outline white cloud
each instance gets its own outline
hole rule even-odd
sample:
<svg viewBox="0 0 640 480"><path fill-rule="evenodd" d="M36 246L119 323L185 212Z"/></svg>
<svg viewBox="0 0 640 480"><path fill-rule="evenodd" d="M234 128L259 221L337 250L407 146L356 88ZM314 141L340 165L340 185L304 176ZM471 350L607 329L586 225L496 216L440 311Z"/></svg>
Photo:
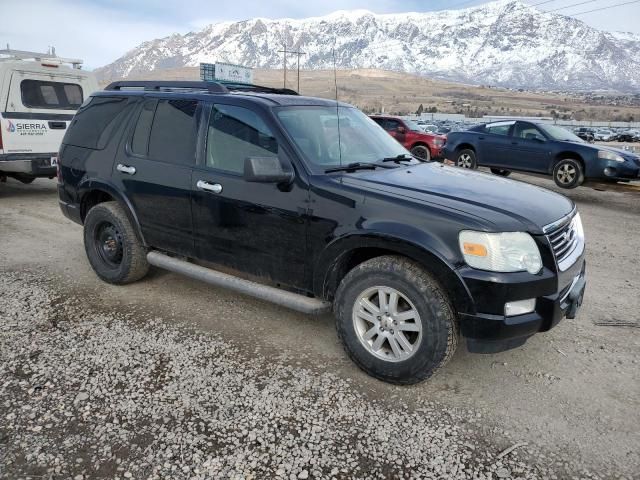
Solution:
<svg viewBox="0 0 640 480"><path fill-rule="evenodd" d="M133 18L124 11L118 11L94 5L80 4L68 0L55 2L43 0L32 0L20 3L12 1L10 7L7 1L0 0L0 10L2 18L2 29L0 33L0 46L4 49L8 42L13 49L37 51L46 51L49 46L55 46L57 55L78 58L85 60L85 68L92 69L109 63L144 41L166 36L182 29L178 26L160 22L145 21L144 17Z"/></svg>

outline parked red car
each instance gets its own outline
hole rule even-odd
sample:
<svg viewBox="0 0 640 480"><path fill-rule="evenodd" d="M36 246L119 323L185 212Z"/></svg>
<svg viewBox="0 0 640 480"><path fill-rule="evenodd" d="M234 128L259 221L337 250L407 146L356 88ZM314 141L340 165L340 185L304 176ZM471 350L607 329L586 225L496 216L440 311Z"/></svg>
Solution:
<svg viewBox="0 0 640 480"><path fill-rule="evenodd" d="M446 136L424 132L415 122L394 116L372 115L371 118L414 155L419 158L426 160L442 158L442 150L446 142Z"/></svg>

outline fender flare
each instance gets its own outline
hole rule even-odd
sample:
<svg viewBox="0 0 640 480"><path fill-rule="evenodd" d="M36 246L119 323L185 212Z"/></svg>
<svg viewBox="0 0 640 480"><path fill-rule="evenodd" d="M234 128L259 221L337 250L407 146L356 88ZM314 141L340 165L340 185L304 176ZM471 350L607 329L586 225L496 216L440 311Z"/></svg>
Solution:
<svg viewBox="0 0 640 480"><path fill-rule="evenodd" d="M456 311L463 313L475 313L474 303L471 294L462 278L455 267L433 248L427 248L412 241L395 235L369 232L363 232L345 235L331 242L320 254L313 270L313 287L314 295L320 298L331 300L340 281L347 272L344 268L348 263L350 258L359 250L368 249L378 249L388 254L395 254L407 257L424 266L429 272L433 274L451 296L451 301Z"/></svg>
<svg viewBox="0 0 640 480"><path fill-rule="evenodd" d="M109 195L122 206L140 242L146 247L148 246L143 236L138 217L132 204L128 197L122 194L112 183L101 180L88 179L78 184L78 197L81 211L80 212L83 223L87 212L83 211L84 198L93 191L100 191Z"/></svg>

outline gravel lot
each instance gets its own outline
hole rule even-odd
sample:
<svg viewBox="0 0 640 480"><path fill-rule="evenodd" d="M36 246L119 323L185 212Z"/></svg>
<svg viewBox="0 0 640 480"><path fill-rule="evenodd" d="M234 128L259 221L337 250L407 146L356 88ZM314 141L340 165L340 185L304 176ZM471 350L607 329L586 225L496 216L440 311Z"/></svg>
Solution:
<svg viewBox="0 0 640 480"><path fill-rule="evenodd" d="M635 324L640 321L639 273L640 195L580 189L569 194L579 205L587 233L589 281L585 304L577 320L565 321L549 333L536 336L520 349L489 356L470 355L462 347L438 377L414 387L395 387L368 378L349 362L337 341L330 317L312 318L157 270L142 282L123 288L102 284L91 271L82 248L81 229L62 217L57 207L54 181L39 180L26 187L10 180L0 186L0 478L606 478L640 478L640 408L639 328L596 325L604 321ZM545 186L551 182L527 179Z"/></svg>

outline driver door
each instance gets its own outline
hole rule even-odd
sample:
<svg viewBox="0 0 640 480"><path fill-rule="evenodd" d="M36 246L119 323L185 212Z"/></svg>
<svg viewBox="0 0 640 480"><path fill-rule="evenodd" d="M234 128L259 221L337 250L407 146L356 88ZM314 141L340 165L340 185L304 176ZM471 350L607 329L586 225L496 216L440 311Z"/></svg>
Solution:
<svg viewBox="0 0 640 480"><path fill-rule="evenodd" d="M404 145L406 138L406 128L400 121L393 119L386 119L384 122L383 127L389 134L397 140L400 144Z"/></svg>
<svg viewBox="0 0 640 480"><path fill-rule="evenodd" d="M547 137L534 124L527 122L517 121L512 134L512 143L514 154L511 159L514 169L518 170L544 173L548 172L552 159L551 150L549 147Z"/></svg>
<svg viewBox="0 0 640 480"><path fill-rule="evenodd" d="M308 186L297 171L293 184L284 187L271 183L249 183L243 179L244 163L246 157L278 157L284 163L290 163L290 155L283 146L283 142L260 114L249 108L226 104L209 105L205 118L204 140L198 166L194 167L191 183L196 256L202 260L223 265L285 285L296 287L303 285L305 272L308 195Z"/></svg>

